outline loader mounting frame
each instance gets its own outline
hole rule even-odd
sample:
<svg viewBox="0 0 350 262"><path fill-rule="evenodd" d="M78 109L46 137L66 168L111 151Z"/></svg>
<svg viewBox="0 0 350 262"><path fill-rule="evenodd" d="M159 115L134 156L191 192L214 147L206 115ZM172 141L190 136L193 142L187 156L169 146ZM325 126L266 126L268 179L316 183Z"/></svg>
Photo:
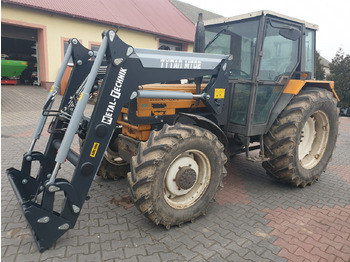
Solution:
<svg viewBox="0 0 350 262"><path fill-rule="evenodd" d="M151 50L135 49L122 41L112 29L102 33L102 43L94 61L89 58L93 57L93 52L85 48L75 39L71 39L64 59L55 82L46 100L42 115L33 134L33 139L28 151L23 156L21 171L14 168L7 169L8 177L31 229L40 253L51 247L54 242L75 225L92 183L113 133L123 106L138 97L150 96L155 98L170 97L176 99L200 99L207 105L208 109L220 114L223 104L223 99L214 99L216 88L225 89L228 85L228 75L232 62L232 56L197 54ZM201 77L205 75L212 75L211 80L201 94L192 94L180 92L146 93L138 90L140 85L158 82L170 81L185 78ZM91 118L85 118L83 114L95 81L105 56L107 60L107 68ZM73 58L74 66L62 101L57 111L52 111L51 108L70 57ZM44 153L34 151L35 143L39 139L48 116L54 115L51 125L51 133ZM84 145L81 150L80 155L70 149L75 135L82 130L86 132ZM75 167L74 172L70 180L58 177L59 170L67 158ZM194 59L201 66L187 68L183 65L179 65L175 68L164 61L183 60ZM65 197L62 210L58 212L53 210L56 193L62 191ZM36 176L31 175L32 164L35 160L40 163L40 168Z"/></svg>

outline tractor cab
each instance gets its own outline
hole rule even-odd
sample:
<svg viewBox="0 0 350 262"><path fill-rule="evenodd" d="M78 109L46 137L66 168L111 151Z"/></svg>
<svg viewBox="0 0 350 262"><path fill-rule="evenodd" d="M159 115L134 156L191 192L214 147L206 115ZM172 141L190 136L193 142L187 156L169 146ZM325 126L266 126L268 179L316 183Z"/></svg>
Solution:
<svg viewBox="0 0 350 262"><path fill-rule="evenodd" d="M247 136L252 136L266 133L272 123L269 123L271 113L290 79L313 79L315 75L314 55L315 51L315 31L319 28L315 25L269 11L261 11L229 18L220 18L205 22L205 53L222 54L233 54L233 64L229 76L231 89L229 96L229 106L227 114L227 122L226 131Z"/></svg>

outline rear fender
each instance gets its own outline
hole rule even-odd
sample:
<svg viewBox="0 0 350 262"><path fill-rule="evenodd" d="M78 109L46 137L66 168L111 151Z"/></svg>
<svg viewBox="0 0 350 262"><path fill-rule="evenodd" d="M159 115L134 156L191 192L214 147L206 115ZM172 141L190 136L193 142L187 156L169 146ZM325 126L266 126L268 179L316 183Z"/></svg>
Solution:
<svg viewBox="0 0 350 262"><path fill-rule="evenodd" d="M294 96L298 94L302 89L309 87L314 87L323 88L328 90L332 92L334 97L340 102L339 98L334 89L334 82L332 81L309 80L304 80L290 79L284 90L273 109L270 115L267 126L266 127L265 132L266 134L278 116L282 111L288 104Z"/></svg>
<svg viewBox="0 0 350 262"><path fill-rule="evenodd" d="M286 86L283 92L283 93L297 95L301 90L302 89L306 87L314 87L323 88L328 90L332 92L334 97L340 102L339 98L335 91L334 86L334 82L332 81L309 80L303 80L291 79Z"/></svg>

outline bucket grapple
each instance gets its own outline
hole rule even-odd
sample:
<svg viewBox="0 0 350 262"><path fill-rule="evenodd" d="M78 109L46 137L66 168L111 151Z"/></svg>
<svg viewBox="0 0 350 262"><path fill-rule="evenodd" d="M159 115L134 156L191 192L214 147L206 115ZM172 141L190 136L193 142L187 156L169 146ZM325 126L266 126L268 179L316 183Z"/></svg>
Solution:
<svg viewBox="0 0 350 262"><path fill-rule="evenodd" d="M83 47L75 38L70 40L68 48L54 84L44 104L43 111L33 135L33 139L28 151L24 154L21 169L9 168L7 174L16 195L41 253L45 251L60 237L75 225L95 175L98 170L109 142L117 125L117 120L123 107L135 98L199 99L211 110L217 114L221 113L223 105L223 99L213 99L216 88L224 89L228 84L228 72L231 66L232 56L222 55L177 52L157 50L135 49L122 41L112 29L102 33L102 43L96 56L92 62L93 52ZM143 84L156 83L187 78L201 77L211 75L211 79L205 89L199 93L195 94L177 91L150 91L139 89ZM52 110L52 106L58 91L63 74L71 57L74 65L62 102L57 110ZM44 153L34 151L35 145L41 134L48 117L52 118L49 130L50 136ZM84 111L88 102L90 94L95 91L96 81L99 77L103 79L91 117L84 116ZM70 180L59 177L59 172L66 159L76 166ZM76 134L85 141L79 154L70 148ZM60 212L54 211L55 196L59 192L64 192L64 203ZM36 175L31 174L33 162L39 162L40 168ZM157 121L162 122L161 116Z"/></svg>

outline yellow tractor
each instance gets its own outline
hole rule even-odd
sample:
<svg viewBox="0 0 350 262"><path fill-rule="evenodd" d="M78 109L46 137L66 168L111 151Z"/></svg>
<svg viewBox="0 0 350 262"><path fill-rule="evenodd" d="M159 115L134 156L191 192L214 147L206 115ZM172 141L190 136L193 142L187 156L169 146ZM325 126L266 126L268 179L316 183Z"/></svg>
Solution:
<svg viewBox="0 0 350 262"><path fill-rule="evenodd" d="M28 151L24 154L21 171L11 167L7 173L41 252L47 249L70 228L74 227L95 175L116 179L126 175L130 194L135 206L149 219L168 228L193 220L206 212L208 206L221 186L228 159L237 153L245 153L247 160L261 162L267 173L279 181L296 186L304 187L317 181L325 170L334 150L338 132L338 119L337 98L332 81L315 81L315 39L316 25L267 11L261 11L237 17L217 19L204 24L200 16L197 26L194 53L141 49L134 48L123 42L113 30L104 31L101 46L94 60L89 59L95 54L81 45L76 39L71 39L66 55L55 82L49 94ZM71 56L75 65L58 111L51 109L66 66ZM44 154L33 150L48 116L53 116L49 130L51 134ZM83 113L91 94L97 90L97 81L103 81L92 114L88 118ZM70 180L58 176L59 171L66 159L76 167ZM56 192L64 192L65 199L62 210L58 212L53 210ZM80 154L70 148L76 134L80 136L81 144ZM40 172L35 176L31 176L31 167L34 160L40 163ZM260 149L259 155L252 156L250 151ZM184 78L189 84L179 84Z"/></svg>

